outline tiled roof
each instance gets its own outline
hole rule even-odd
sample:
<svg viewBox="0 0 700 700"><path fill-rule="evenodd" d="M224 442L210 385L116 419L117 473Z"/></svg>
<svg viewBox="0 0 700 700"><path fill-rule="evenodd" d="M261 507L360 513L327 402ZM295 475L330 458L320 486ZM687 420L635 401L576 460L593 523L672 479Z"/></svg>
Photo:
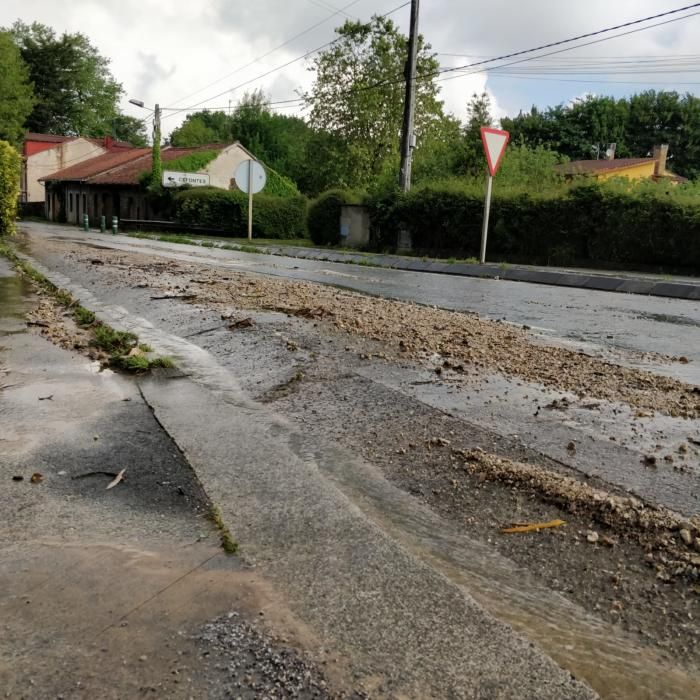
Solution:
<svg viewBox="0 0 700 700"><path fill-rule="evenodd" d="M52 174L42 177L39 181L79 181L84 182L97 175L105 173L110 170L150 153L150 148L133 148L112 151L81 162Z"/></svg>
<svg viewBox="0 0 700 700"><path fill-rule="evenodd" d="M145 172L149 172L152 167L152 153L150 148L132 148L115 150L82 162L70 167L39 179L43 181L78 181L92 184L109 185L139 185L141 175ZM164 165L183 156L198 152L212 150L222 150L231 144L209 144L192 148L164 147L161 152L161 158Z"/></svg>
<svg viewBox="0 0 700 700"><path fill-rule="evenodd" d="M604 159L598 160L583 160L573 161L557 166L557 169L560 173L573 175L615 171L616 170L622 170L644 164L652 164L656 161L652 158L620 158L618 159L608 160Z"/></svg>
<svg viewBox="0 0 700 700"><path fill-rule="evenodd" d="M31 132L25 133L25 141L43 142L50 143L60 143L77 138L74 136L63 136L50 134L46 134Z"/></svg>
<svg viewBox="0 0 700 700"><path fill-rule="evenodd" d="M122 166L89 178L90 184L138 185L143 172L150 172L152 168L152 156L150 148L146 154L135 160L130 160ZM168 163L184 156L197 152L211 150L222 150L228 145L224 144L211 144L193 148L186 148L168 147L161 150L161 159L164 166Z"/></svg>

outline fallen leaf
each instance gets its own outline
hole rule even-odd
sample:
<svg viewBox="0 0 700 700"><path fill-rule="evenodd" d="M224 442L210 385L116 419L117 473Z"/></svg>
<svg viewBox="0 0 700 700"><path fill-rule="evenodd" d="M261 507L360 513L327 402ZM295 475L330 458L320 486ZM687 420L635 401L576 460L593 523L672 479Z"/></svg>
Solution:
<svg viewBox="0 0 700 700"><path fill-rule="evenodd" d="M37 473L33 473L30 479L31 483L41 483L43 480L43 476L41 473L35 472Z"/></svg>
<svg viewBox="0 0 700 700"><path fill-rule="evenodd" d="M534 532L543 529L558 527L566 524L565 521L558 519L546 522L525 524L507 528L502 528L501 533L506 534L523 533Z"/></svg>
<svg viewBox="0 0 700 700"><path fill-rule="evenodd" d="M126 469L122 469L111 482L107 485L106 490L110 490L118 484L123 480Z"/></svg>

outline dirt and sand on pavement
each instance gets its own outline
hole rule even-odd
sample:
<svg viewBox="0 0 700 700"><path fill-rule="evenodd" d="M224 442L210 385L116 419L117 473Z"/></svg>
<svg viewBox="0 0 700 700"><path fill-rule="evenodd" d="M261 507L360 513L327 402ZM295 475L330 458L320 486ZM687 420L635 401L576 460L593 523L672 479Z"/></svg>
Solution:
<svg viewBox="0 0 700 700"><path fill-rule="evenodd" d="M540 455L514 447L497 435L486 435L455 419L353 377L334 363L349 341L362 361L415 363L430 368L439 382L448 378L459 386L459 377L492 370L603 400L625 401L640 410L696 418L695 387L667 378L614 365L568 350L531 343L523 330L461 314L371 298L318 285L267 278L143 256L72 247L70 265L80 262L113 285L127 285L145 297L172 297L166 304L189 304L204 310L205 326L218 324L234 345L240 362L254 362L245 356L282 344L294 369L286 382L257 396L296 421L317 441L336 441L362 454L396 483L497 550L523 564L551 586L640 640L640 644L664 648L673 660L695 666L698 641L697 520L654 507L594 479L586 480ZM524 537L499 535L501 528L519 523L552 521L561 518L567 524ZM50 321L68 328L54 335L67 346L72 342L69 317ZM505 356L506 349L518 357L511 365ZM318 357L328 342L327 357ZM252 323L236 326L250 317ZM35 330L52 333L40 325Z"/></svg>
<svg viewBox="0 0 700 700"><path fill-rule="evenodd" d="M205 265L160 260L135 254L95 250L86 251L77 246L58 244L78 261L98 260L122 271L129 284L143 284L193 303L279 311L306 318L327 321L339 330L386 343L388 356L411 358L435 363L436 355L444 368L469 374L496 372L597 399L617 400L647 411L655 411L672 416L700 418L700 389L668 377L609 363L573 350L532 342L525 330L501 323L482 319L475 315L424 307L409 303L371 297L318 284L230 272L223 276Z"/></svg>

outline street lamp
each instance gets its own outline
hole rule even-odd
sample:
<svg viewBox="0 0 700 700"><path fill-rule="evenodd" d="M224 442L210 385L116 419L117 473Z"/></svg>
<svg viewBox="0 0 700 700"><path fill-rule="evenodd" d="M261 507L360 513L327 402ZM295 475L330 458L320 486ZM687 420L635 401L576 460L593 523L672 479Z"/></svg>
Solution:
<svg viewBox="0 0 700 700"><path fill-rule="evenodd" d="M153 135L152 158L152 184L160 184L162 177L162 167L160 150L161 142L161 110L159 104L156 103L154 113L154 126ZM144 101L133 99L129 99L129 103L141 108L145 108Z"/></svg>

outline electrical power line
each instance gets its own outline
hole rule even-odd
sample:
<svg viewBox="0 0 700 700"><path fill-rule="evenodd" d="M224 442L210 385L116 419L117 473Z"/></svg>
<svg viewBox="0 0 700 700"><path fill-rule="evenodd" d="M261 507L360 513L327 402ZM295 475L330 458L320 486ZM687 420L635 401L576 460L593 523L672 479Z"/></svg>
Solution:
<svg viewBox="0 0 700 700"><path fill-rule="evenodd" d="M174 105L197 94L222 81L242 71L269 56L273 53L315 29L328 21L338 14L345 14L344 11L357 4L361 0L353 0L343 7L334 11L333 14L316 23L299 33L288 39L281 44L261 55L244 65L232 71L201 88L185 96L174 101L171 105Z"/></svg>
<svg viewBox="0 0 700 700"><path fill-rule="evenodd" d="M445 78L439 78L438 81L445 81L481 72L495 71L504 68L571 50L595 44L636 33L686 19L700 14L700 12L695 12L683 16L674 18L643 27L616 34L612 36L590 41L571 47L567 47L533 57L527 57L493 67L481 68L473 71L463 72L455 76L449 76ZM451 68L438 71L438 73L445 73L463 69L470 66L462 66L464 67ZM486 62L479 62L471 65L478 66ZM609 30L602 30L594 34L616 29L612 28ZM637 20L631 24L636 24L644 20ZM695 4L700 7L700 2Z"/></svg>
<svg viewBox="0 0 700 700"><path fill-rule="evenodd" d="M500 69L527 62L535 61L550 56L588 46L686 19L700 14L696 12L609 36L572 46L563 46L588 38L648 22L699 7L700 2L645 17L555 42L550 43L489 58L461 66L443 68L418 75L418 81L451 73L457 74L438 78L438 83L482 72L489 72L496 77ZM180 108L165 117L173 116L178 113L194 109L209 101L261 79L325 48L339 40L335 39L330 42L269 71L187 108ZM349 88L346 93L361 92L396 85L403 82L403 77L391 80L386 80L357 88ZM266 104L272 106L284 104L290 107L304 105L304 100L300 98L293 100L283 100ZM533 56L529 54L558 46L564 47L547 53ZM492 66L487 65L519 56L525 57L517 60ZM388 16L411 3L405 2L382 16Z"/></svg>
<svg viewBox="0 0 700 700"><path fill-rule="evenodd" d="M203 100L188 109L193 109L202 105L212 100L239 89L264 78L310 56L326 48L339 41L340 36L283 64L271 69L260 75L245 81L242 83ZM384 18L396 12L411 3L405 2L380 16ZM187 108L179 108L171 114L166 115L164 118L168 118L184 111L188 111Z"/></svg>

